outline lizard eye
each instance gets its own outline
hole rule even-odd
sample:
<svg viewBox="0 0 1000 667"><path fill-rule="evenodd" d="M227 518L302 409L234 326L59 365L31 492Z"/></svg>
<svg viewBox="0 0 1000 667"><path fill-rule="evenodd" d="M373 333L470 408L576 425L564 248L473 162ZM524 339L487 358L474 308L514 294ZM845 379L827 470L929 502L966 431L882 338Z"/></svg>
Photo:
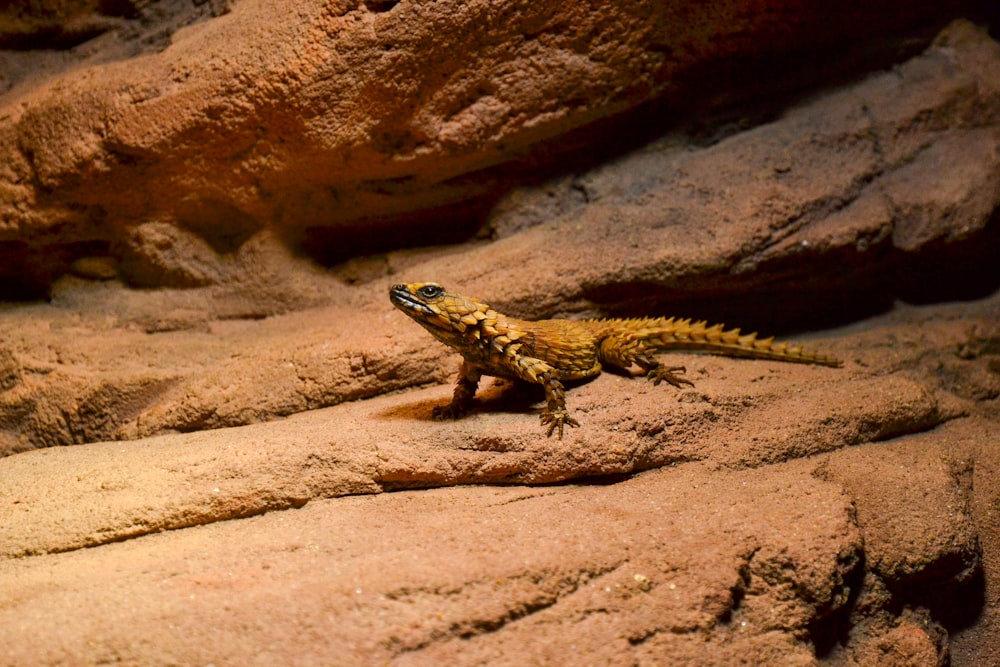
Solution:
<svg viewBox="0 0 1000 667"><path fill-rule="evenodd" d="M427 285L417 289L417 294L422 298L428 300L434 299L440 296L444 293L444 289L437 285Z"/></svg>

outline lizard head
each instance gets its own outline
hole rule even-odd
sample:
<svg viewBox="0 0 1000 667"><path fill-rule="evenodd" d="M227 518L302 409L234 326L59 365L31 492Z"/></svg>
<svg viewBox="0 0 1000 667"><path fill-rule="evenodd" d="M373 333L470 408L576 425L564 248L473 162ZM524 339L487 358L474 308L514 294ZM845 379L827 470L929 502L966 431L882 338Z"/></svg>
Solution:
<svg viewBox="0 0 1000 667"><path fill-rule="evenodd" d="M395 306L422 325L437 338L448 344L459 341L468 328L475 328L480 321L487 319L490 307L481 301L452 292L435 283L394 284L389 291L389 298ZM494 324L496 315L492 314Z"/></svg>

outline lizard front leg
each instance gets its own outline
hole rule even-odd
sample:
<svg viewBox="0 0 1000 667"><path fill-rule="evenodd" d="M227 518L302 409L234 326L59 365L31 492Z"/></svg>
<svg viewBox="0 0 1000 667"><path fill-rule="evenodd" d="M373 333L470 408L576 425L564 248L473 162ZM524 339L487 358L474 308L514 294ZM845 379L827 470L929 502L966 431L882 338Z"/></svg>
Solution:
<svg viewBox="0 0 1000 667"><path fill-rule="evenodd" d="M463 360L459 373L458 381L456 385L451 403L445 406L436 406L432 412L432 419L457 419L465 415L470 409L482 374L479 368L472 365L467 361Z"/></svg>
<svg viewBox="0 0 1000 667"><path fill-rule="evenodd" d="M540 376L545 391L547 404L541 415L541 424L548 425L547 436L550 437L554 431L558 428L558 437L562 440L565 423L576 428L580 423L569 415L565 403L565 390L563 384L549 371Z"/></svg>
<svg viewBox="0 0 1000 667"><path fill-rule="evenodd" d="M579 426L579 422L569 415L566 407L564 386L556 376L555 369L547 363L539 359L531 357L521 357L516 360L517 374L521 379L542 385L545 391L546 405L540 416L541 423L548 426L547 433L549 437L557 430L560 440L563 436L564 425Z"/></svg>

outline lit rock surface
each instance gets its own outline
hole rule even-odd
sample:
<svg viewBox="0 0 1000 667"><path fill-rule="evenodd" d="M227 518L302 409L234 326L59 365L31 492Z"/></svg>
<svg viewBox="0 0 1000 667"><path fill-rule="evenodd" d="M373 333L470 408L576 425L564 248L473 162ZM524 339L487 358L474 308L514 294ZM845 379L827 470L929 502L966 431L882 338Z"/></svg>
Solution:
<svg viewBox="0 0 1000 667"><path fill-rule="evenodd" d="M572 55L545 21L520 27L563 53L564 72L518 98L516 77L488 90L448 77L399 115L426 64L381 63L335 95L345 80L320 76L331 64L306 47L339 38L343 70L361 76L352 58L399 58L431 37L392 26L424 5L391 2L302 10L300 31L274 13L275 52L248 70L256 52L218 35L253 27L280 4L243 2L169 19L189 26L141 56L92 62L69 79L18 79L5 94L31 103L0 119L0 150L14 151L0 180L6 239L26 253L78 243L48 302L5 306L0 322L0 501L0 664L418 664L961 665L1000 664L1000 298L998 209L1000 194L1000 47L968 22L952 23L922 55L785 108L768 122L703 142L678 131L568 176L510 190L491 208L478 241L355 259L327 271L300 256L284 233L344 196L330 221L352 206L376 216L477 194L451 177L486 166L606 113L666 92L668 65L600 49L609 32L589 33L577 52L605 54L591 63ZM612 373L568 390L568 407L582 424L560 440L545 438L537 419L540 395L484 380L474 414L456 423L431 421L431 409L448 401L458 358L390 306L384 290L399 279L439 281L522 317L664 314L703 317L770 333L825 328L801 337L845 361L841 370L675 353L696 385L679 390ZM570 72L593 82L592 101L573 108L557 86ZM75 29L51 34L55 41L102 28L81 4ZM632 14L622 5L587 20L612 29ZM494 63L522 71L526 61L497 52ZM324 114L305 116L306 98L332 105ZM166 87L127 87L142 72ZM551 115L514 102L551 100ZM306 62L313 78L284 76ZM467 24L487 6L468 2ZM370 94L369 111L348 103Z"/></svg>

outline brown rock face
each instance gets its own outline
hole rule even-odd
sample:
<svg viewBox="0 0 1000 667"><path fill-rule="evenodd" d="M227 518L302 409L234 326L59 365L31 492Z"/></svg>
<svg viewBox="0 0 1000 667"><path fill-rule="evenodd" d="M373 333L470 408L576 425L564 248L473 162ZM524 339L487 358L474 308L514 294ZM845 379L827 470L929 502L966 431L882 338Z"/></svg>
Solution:
<svg viewBox="0 0 1000 667"><path fill-rule="evenodd" d="M0 18L0 271L7 296L50 295L48 302L5 304L0 315L0 664L377 664L1000 665L1000 482L1000 47L983 27L958 19L929 41L926 29L957 13L956 6L888 2L831 8L815 3L650 3L346 2L80 2L9 4ZM431 411L450 397L457 357L390 306L384 288L398 281L436 280L518 317L687 315L805 339L845 361L840 369L676 353L696 386L677 389L610 372L568 390L568 406L581 425L559 440L546 438L538 422L539 393L484 380L472 415L455 422L432 422ZM837 66L816 65L832 50L844 55ZM323 269L316 259L350 258Z"/></svg>
<svg viewBox="0 0 1000 667"><path fill-rule="evenodd" d="M387 220L425 210L419 221L441 235L456 224L471 234L485 203L506 190L503 166L530 154L527 166L553 163L560 151L541 142L652 100L676 99L675 109L691 111L711 105L689 101L721 97L738 82L760 95L776 88L764 77L741 81L741 74L762 61L858 53L844 46L939 23L955 11L946 3L855 3L827 9L820 3L791 0L759 6L730 1L695 10L686 3L617 2L596 4L476 1L455 3L359 2L306 3L271 0L192 8L185 3L68 3L41 10L16 4L1 16L8 40L21 44L33 25L73 45L73 22L104 34L54 63L39 63L43 74L16 76L28 63L11 60L9 88L0 103L0 253L7 283L29 280L19 293L40 293L77 257L95 253L128 254L129 227L149 221L170 221L215 241L227 253L261 227L280 227L318 256L345 259L353 255L341 247L346 239L378 251L393 247L392 240L372 240L372 232L399 238L399 225L357 227L358 221ZM192 276L167 270L158 284L188 286ZM146 286L149 272L126 268L123 277ZM407 233L410 244L427 245L427 234ZM457 220L432 224L442 213ZM158 22L159 33L142 27Z"/></svg>

